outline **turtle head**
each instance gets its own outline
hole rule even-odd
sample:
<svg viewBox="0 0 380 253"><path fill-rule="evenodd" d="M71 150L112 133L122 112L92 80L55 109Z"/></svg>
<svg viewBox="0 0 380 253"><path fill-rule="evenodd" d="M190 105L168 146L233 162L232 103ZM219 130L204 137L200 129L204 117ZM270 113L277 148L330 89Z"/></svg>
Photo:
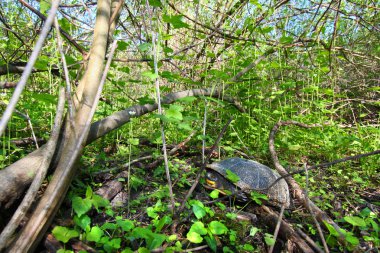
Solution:
<svg viewBox="0 0 380 253"><path fill-rule="evenodd" d="M209 188L215 189L217 190L224 195L228 195L232 193L234 193L238 191L238 187L222 175L214 170L208 170L206 176L206 183ZM244 202L248 200L244 193L240 193L236 196L239 200Z"/></svg>

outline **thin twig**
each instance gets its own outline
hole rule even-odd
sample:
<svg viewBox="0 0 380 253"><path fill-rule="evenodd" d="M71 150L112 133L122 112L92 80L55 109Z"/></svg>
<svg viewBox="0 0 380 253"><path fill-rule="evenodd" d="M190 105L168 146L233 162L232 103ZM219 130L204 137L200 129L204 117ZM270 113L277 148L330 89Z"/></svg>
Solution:
<svg viewBox="0 0 380 253"><path fill-rule="evenodd" d="M65 55L63 49L63 45L60 33L59 24L57 18L55 17L54 21L54 25L56 29L58 47L61 57L62 66L64 71L64 76L66 84L66 97L68 106L68 110L70 121L71 122L72 122L74 117L73 112L73 105L71 97L71 86L69 77L69 73L66 61Z"/></svg>
<svg viewBox="0 0 380 253"><path fill-rule="evenodd" d="M285 209L286 204L282 204L281 209L277 222L274 233L273 237L274 241L274 242L271 246L268 252L268 253L272 253L275 245L276 240L278 235L282 220L284 211Z"/></svg>
<svg viewBox="0 0 380 253"><path fill-rule="evenodd" d="M166 140L164 128L164 122L160 120L161 130L162 146L164 158L165 170L168 184L169 192L171 203L171 209L174 214L175 203L174 196L172 188L172 184L170 176L170 171L168 165L168 157L166 147ZM152 37L153 48L154 60L154 70L156 75L158 76L158 54L156 45L157 35L154 31ZM158 110L159 115L163 115L162 106L161 108L160 90L160 86L158 78L155 79L156 94L157 98Z"/></svg>
<svg viewBox="0 0 380 253"><path fill-rule="evenodd" d="M324 248L325 252L325 253L329 253L329 249L327 245L326 241L324 237L322 229L320 225L315 216L314 212L310 206L309 201L308 189L309 185L309 177L308 170L305 163L304 169L305 167L306 179L306 186L304 192L305 190L305 197L306 206L315 224Z"/></svg>

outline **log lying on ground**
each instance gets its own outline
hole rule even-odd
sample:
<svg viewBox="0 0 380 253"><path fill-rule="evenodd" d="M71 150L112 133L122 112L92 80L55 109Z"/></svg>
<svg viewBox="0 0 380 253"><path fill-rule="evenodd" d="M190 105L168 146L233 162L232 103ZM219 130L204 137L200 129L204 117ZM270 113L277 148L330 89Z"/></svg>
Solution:
<svg viewBox="0 0 380 253"><path fill-rule="evenodd" d="M36 150L28 155L0 171L0 209L8 208L22 195L26 188L32 181L37 169L41 163L46 146L42 146L40 149ZM115 113L103 119L92 124L86 143L86 145L129 122L132 117L139 117L145 114L153 111L157 109L157 104L147 104L145 105L136 105ZM169 94L162 98L162 104L170 104L181 98L192 96L198 97L203 96L221 97L219 90L211 89L197 89L178 92ZM239 104L229 97L224 96L222 99L232 103L240 110L242 110Z"/></svg>

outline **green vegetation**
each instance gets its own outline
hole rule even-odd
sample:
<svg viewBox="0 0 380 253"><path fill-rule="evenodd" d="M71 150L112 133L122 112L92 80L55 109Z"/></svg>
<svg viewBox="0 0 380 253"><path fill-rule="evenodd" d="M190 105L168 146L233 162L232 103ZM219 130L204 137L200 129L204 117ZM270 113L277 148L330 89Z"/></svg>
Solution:
<svg viewBox="0 0 380 253"><path fill-rule="evenodd" d="M282 237L274 238L274 227L264 221L258 211L261 205L268 204L267 196L253 191L248 204L223 196L216 190L204 190L202 159L210 155L211 160L247 156L272 168L274 163L269 150L269 134L277 122L290 120L319 126L306 129L292 124L281 126L275 136L275 146L281 165L289 172L351 156L380 150L380 97L379 76L380 70L379 17L380 2L364 0L315 1L210 1L204 0L184 1L164 0L122 1L114 32L109 33L107 57L102 61L113 58L92 122L96 122L127 109L107 123L115 123L105 135L101 127L95 129L100 136L80 145L80 156L66 182L61 204L47 232L54 237L58 252L162 252L262 252L287 241ZM40 199L49 183L54 182L55 169L68 155L62 151L70 145L71 125L80 135L82 125L69 119L72 110L77 117L86 101L77 98L82 87L86 96L93 93L82 86L85 72L98 52L92 52L97 6L103 2L67 0L61 2L57 16L68 73L66 77L61 57L56 29L52 28L44 43L32 73L1 138L0 164L0 210L0 231L4 229L14 211L9 208L30 182L37 169L37 161L29 162L14 187L21 189L11 197L2 187L14 182L4 175L14 169L13 165L49 140L57 109L59 87L66 86L65 122L60 136L49 173L36 199ZM377 154L299 173L292 176L303 189L307 189L307 196L340 227L339 232L332 224L319 222L330 252L368 252L380 247L380 155ZM47 16L52 5L48 0L29 0L30 8L21 1L0 1L0 112L3 116L44 24L41 15ZM305 233L323 250L323 242L310 212L295 200L291 208L283 213L285 221ZM203 89L209 91L206 95L192 94L179 98L169 97L175 92ZM166 146L172 188L168 185L163 148L163 134ZM147 108L158 101L157 87L161 95L162 113ZM200 172L200 181L190 198L185 198ZM109 54L113 39L118 41L115 55ZM234 182L240 179L227 170L227 178ZM232 116L232 120L224 133L221 129ZM210 150L220 135L222 137L215 150ZM100 194L112 187L116 193ZM114 11L119 1L112 0Z"/></svg>

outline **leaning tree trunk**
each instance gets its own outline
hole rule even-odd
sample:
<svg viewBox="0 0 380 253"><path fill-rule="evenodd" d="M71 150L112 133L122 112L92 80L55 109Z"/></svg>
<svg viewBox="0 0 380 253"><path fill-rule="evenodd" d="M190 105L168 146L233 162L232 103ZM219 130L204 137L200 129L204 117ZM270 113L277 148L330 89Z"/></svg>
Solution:
<svg viewBox="0 0 380 253"><path fill-rule="evenodd" d="M96 98L100 86L106 52L110 18L111 6L111 0L99 0L98 5L96 21L94 32L94 39L91 50L88 66L81 84L83 88L81 93L78 97L77 109L74 121L66 126L67 136L58 164L51 181L38 204L27 223L13 244L9 247L8 252L28 252L33 251L38 244L49 225L65 196L73 177L75 170L75 162L79 157L85 143L89 129L89 123L93 106L96 106Z"/></svg>

